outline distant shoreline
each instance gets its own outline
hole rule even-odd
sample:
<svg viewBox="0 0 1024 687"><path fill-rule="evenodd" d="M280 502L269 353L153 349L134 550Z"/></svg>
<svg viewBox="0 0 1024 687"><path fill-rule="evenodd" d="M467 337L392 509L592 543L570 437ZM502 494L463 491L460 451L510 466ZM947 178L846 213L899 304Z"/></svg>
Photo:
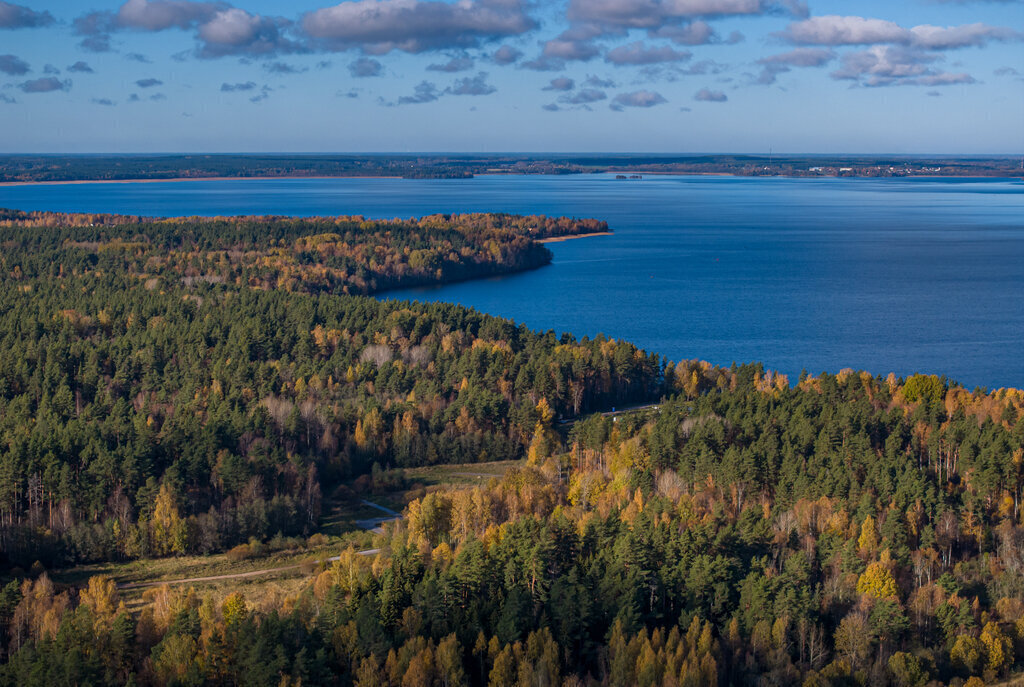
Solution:
<svg viewBox="0 0 1024 687"><path fill-rule="evenodd" d="M277 176L222 176L200 177L178 177L162 179L143 178L125 179L92 179L70 180L36 181L12 181L0 182L0 187L41 185L113 184L159 183L170 182L215 181L272 180L307 179L401 179L405 177L395 176L367 175L363 176L318 176L296 175L279 175Z"/></svg>
<svg viewBox="0 0 1024 687"><path fill-rule="evenodd" d="M180 177L162 179L144 178L116 179L91 179L36 181L0 181L0 188L9 187L53 185L121 184L175 183L208 181L289 180L386 180L407 179L401 176L371 175L318 175L314 176L300 175L279 175L275 176L236 176ZM749 178L824 179L1019 179L1024 180L1024 176L1016 175L998 176L978 174L922 174L898 176L773 174L769 175L749 175L730 172L712 172L645 170L607 170L598 174L624 174L654 176L687 176ZM537 173L501 172L475 174L476 177L491 176L565 176ZM594 173L579 173L572 176L592 176ZM410 181L427 180L432 178L409 178ZM627 179L626 181L640 181L637 179Z"/></svg>
<svg viewBox="0 0 1024 687"><path fill-rule="evenodd" d="M747 175L739 175L733 172L707 172L685 171L662 171L640 170L616 170L612 169L604 173L608 174L625 175L646 175L653 176L660 175L683 176L723 176L734 177ZM638 179L628 179L627 177L626 181L635 181Z"/></svg>
<svg viewBox="0 0 1024 687"><path fill-rule="evenodd" d="M1024 180L1024 176L1018 175L997 176L980 174L911 174L899 176L876 176L852 174L844 175L775 174L756 175L738 174L731 172L708 172L628 170L626 171L609 171L608 174L629 174L653 176L704 176L746 178L754 179L775 178L798 179L914 179L1019 179ZM623 181L637 181L637 179L627 179Z"/></svg>
<svg viewBox="0 0 1024 687"><path fill-rule="evenodd" d="M603 236L609 236L614 234L610 232L595 232L589 233L543 238L536 241L541 244L562 242L569 240Z"/></svg>

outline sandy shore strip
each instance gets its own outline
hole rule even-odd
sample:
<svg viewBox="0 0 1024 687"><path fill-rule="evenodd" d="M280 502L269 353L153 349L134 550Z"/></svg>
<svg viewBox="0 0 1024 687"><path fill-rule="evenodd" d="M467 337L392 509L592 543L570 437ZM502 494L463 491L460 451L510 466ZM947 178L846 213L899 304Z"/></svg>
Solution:
<svg viewBox="0 0 1024 687"><path fill-rule="evenodd" d="M399 176L381 176L377 175L359 176L318 176L285 175L281 176L253 176L243 177L239 176L199 177L180 177L161 179L146 178L138 179L97 179L75 180L45 181L14 181L0 182L0 187L36 185L68 185L91 184L126 184L207 181L234 181L257 180L293 180L297 179L306 180L343 179L403 179Z"/></svg>
<svg viewBox="0 0 1024 687"><path fill-rule="evenodd" d="M561 242L569 240L612 235L612 232L593 232L595 233L590 233L552 237L537 240L538 243L552 243Z"/></svg>

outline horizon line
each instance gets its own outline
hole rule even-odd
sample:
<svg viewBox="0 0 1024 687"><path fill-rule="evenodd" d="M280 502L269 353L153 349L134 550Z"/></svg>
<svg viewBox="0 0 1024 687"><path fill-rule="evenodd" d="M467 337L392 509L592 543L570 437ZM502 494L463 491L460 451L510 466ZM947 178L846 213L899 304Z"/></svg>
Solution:
<svg viewBox="0 0 1024 687"><path fill-rule="evenodd" d="M354 157L367 156L391 156L395 157L418 156L489 157L508 156L525 157L575 156L656 157L695 157L718 156L763 157L820 157L831 156L853 158L893 157L911 158L920 157L939 157L962 158L977 157L1010 159L1024 157L1024 153L990 153L986 152L954 153L932 152L925 153L881 152L861 153L832 151L828 152L739 152L685 151L676 152L610 151L591 150L583 151L490 151L485 152L420 150L414 151L200 151L143 151L123 152L103 151L81 152L0 152L0 157L41 156L91 157L108 156L124 157L139 156L259 156L263 155L323 157L340 156Z"/></svg>

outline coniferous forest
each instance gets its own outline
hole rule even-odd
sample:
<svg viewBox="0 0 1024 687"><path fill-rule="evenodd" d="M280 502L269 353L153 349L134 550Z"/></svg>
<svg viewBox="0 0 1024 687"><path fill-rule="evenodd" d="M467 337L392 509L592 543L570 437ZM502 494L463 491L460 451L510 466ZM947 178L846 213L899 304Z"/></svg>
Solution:
<svg viewBox="0 0 1024 687"><path fill-rule="evenodd" d="M747 685L1007 685L1024 670L1024 392L966 388L937 376L881 377L853 370L789 379L753 363L724 368L697 361L669 361L622 341L539 332L458 306L377 300L372 295L394 288L490 276L544 266L552 255L538 240L608 231L598 220L481 214L384 221L361 218L152 218L0 212L0 685L335 685L549 687ZM254 557L282 542L301 549L329 542L330 556L313 559L289 594L256 598L244 591L210 594L200 585L154 585L139 596L117 575L66 576L82 566L156 565L197 556ZM412 492L401 517L372 536L373 547L323 533L336 502L371 497L412 470L497 462L511 466L492 478Z"/></svg>

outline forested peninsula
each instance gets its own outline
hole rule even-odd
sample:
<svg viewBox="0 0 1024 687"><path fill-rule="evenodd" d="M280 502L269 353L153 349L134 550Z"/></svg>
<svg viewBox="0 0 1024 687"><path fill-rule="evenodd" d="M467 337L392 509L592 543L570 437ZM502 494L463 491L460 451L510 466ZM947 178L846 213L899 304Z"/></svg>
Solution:
<svg viewBox="0 0 1024 687"><path fill-rule="evenodd" d="M0 685L68 684L433 686L972 685L1006 683L1024 670L1024 392L965 388L941 376L884 377L850 370L789 379L754 364L719 367L695 360L671 361L622 341L541 332L455 305L384 301L367 296L391 288L479 277L545 265L552 257L538 239L607 231L595 220L480 214L383 221L360 218L147 218L0 212ZM383 524L369 512L383 508L402 515Z"/></svg>
<svg viewBox="0 0 1024 687"><path fill-rule="evenodd" d="M76 273L114 271L145 277L149 289L168 281L225 283L256 288L315 293L370 294L392 289L454 282L532 269L551 263L551 253L539 241L608 232L608 223L598 220L486 213L426 216L418 219L371 220L358 216L296 218L268 216L150 218L95 214L29 213L0 209L0 242L14 250L3 258L20 271L29 269L42 276L49 263L59 264L58 278L68 269Z"/></svg>

